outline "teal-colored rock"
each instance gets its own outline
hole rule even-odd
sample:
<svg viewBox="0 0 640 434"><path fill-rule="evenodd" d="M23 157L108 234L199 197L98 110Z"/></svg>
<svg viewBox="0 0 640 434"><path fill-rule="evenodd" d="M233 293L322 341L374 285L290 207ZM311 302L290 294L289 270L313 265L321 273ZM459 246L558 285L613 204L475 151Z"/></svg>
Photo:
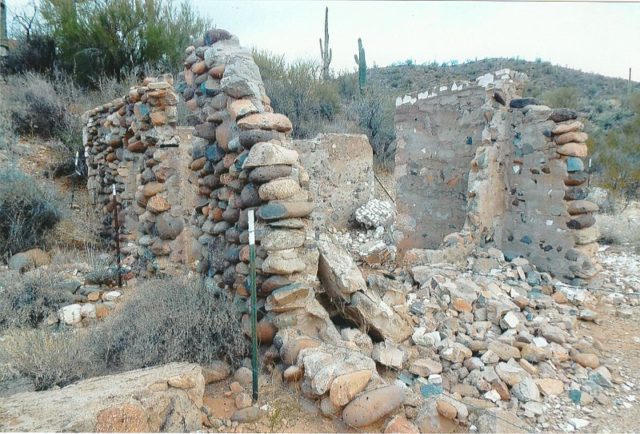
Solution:
<svg viewBox="0 0 640 434"><path fill-rule="evenodd" d="M399 373L398 379L408 386L412 386L414 381L413 377L414 376L404 371Z"/></svg>
<svg viewBox="0 0 640 434"><path fill-rule="evenodd" d="M420 388L422 395L426 398L442 394L443 390L442 386L438 385L430 384L423 384Z"/></svg>
<svg viewBox="0 0 640 434"><path fill-rule="evenodd" d="M532 240L530 236L526 235L520 239L520 243L521 242L528 245L532 243Z"/></svg>
<svg viewBox="0 0 640 434"><path fill-rule="evenodd" d="M225 155L225 153L221 148L214 144L214 145L207 147L204 153L206 158L210 161L217 162L221 160Z"/></svg>
<svg viewBox="0 0 640 434"><path fill-rule="evenodd" d="M579 404L581 400L582 392L578 389L570 389L568 393L571 400L573 402L576 404Z"/></svg>
<svg viewBox="0 0 640 434"><path fill-rule="evenodd" d="M176 92L181 93L187 88L186 82L182 81L178 83L175 88Z"/></svg>
<svg viewBox="0 0 640 434"><path fill-rule="evenodd" d="M579 158L575 157L569 157L566 162L567 166L567 171L570 173L580 172L584 170L584 165L583 161Z"/></svg>
<svg viewBox="0 0 640 434"><path fill-rule="evenodd" d="M278 203L271 203L264 205L259 208L257 213L258 217L264 220L273 220L283 218L285 217L287 210L282 204Z"/></svg>
<svg viewBox="0 0 640 434"><path fill-rule="evenodd" d="M237 157L234 163L235 167L238 171L242 170L242 167L248 155L249 154L245 152Z"/></svg>

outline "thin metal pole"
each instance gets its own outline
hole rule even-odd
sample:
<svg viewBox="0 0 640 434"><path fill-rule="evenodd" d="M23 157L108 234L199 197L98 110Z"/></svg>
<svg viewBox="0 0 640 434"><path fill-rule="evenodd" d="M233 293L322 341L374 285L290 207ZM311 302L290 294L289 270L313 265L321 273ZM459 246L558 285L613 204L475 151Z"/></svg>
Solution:
<svg viewBox="0 0 640 434"><path fill-rule="evenodd" d="M255 242L254 211L249 209L248 214L249 236L250 260L251 313L252 352L252 374L253 398L254 404L258 399L258 353L257 330L257 301L256 278L256 261Z"/></svg>
<svg viewBox="0 0 640 434"><path fill-rule="evenodd" d="M112 185L114 216L115 233L116 251L116 262L117 270L116 268L117 275L117 279L118 287L121 288L122 286L121 268L120 259L120 250L119 231L118 208L118 204L116 194L116 188L115 184Z"/></svg>

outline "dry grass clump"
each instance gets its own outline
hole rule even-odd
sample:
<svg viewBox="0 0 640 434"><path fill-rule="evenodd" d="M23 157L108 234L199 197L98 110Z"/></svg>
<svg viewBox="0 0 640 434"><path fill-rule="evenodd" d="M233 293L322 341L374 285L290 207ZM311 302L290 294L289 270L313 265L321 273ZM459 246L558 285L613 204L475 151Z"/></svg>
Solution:
<svg viewBox="0 0 640 434"><path fill-rule="evenodd" d="M223 357L228 358L231 363L237 364L247 352L247 344L241 329L240 316L230 298L225 293L213 293L207 289L198 281L172 278L168 279L147 281L140 287L120 310L102 325L98 334L102 347L101 352L108 367L127 370L177 361L187 361L206 364Z"/></svg>
<svg viewBox="0 0 640 434"><path fill-rule="evenodd" d="M596 215L597 224L601 234L601 241L610 244L619 244L640 245L640 203L636 202L632 202L623 210L616 214L600 214Z"/></svg>
<svg viewBox="0 0 640 434"><path fill-rule="evenodd" d="M119 306L105 321L89 328L75 331L62 328L58 331L46 329L27 330L13 329L0 345L0 350L9 355L11 366L22 374L32 379L39 390L57 386L63 386L79 379L179 361L207 364L222 358L237 366L247 353L248 345L240 326L240 315L231 299L224 293L212 293L199 282L172 278L161 280L150 280L142 284L123 305Z"/></svg>
<svg viewBox="0 0 640 434"><path fill-rule="evenodd" d="M0 330L11 328L35 328L45 321L49 316L56 313L59 308L73 302L73 295L59 285L62 280L57 274L38 269L21 275L17 273L11 272L0 274Z"/></svg>
<svg viewBox="0 0 640 434"><path fill-rule="evenodd" d="M62 217L59 204L59 199L53 190L38 185L34 179L15 168L0 169L0 257L6 258L16 253L38 246L42 246L48 233L52 230Z"/></svg>

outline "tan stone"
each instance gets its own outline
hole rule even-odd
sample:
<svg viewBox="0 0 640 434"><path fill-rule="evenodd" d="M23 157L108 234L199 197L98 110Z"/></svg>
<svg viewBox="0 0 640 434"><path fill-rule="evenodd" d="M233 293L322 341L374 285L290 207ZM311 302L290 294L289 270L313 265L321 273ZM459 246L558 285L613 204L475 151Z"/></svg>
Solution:
<svg viewBox="0 0 640 434"><path fill-rule="evenodd" d="M284 371L283 376L284 380L288 382L294 382L298 381L302 378L304 374L304 370L303 368L296 365L292 365L294 366L290 366Z"/></svg>
<svg viewBox="0 0 640 434"><path fill-rule="evenodd" d="M281 132L288 132L292 130L292 125L290 120L285 115L272 113L260 113L258 114L252 114L241 119L238 123L239 128L246 130L255 129L275 130Z"/></svg>
<svg viewBox="0 0 640 434"><path fill-rule="evenodd" d="M164 183L152 182L150 183L145 184L142 190L145 197L151 197L158 194L166 189L166 187Z"/></svg>
<svg viewBox="0 0 640 434"><path fill-rule="evenodd" d="M364 389L372 376L372 372L369 370L362 370L342 375L338 377L332 382L330 390L330 397L331 401L335 406L340 407L344 406L350 402L354 397Z"/></svg>
<svg viewBox="0 0 640 434"><path fill-rule="evenodd" d="M593 226L585 229L574 230L573 233L574 238L577 245L586 245L591 244L596 242L600 236L600 232L597 226Z"/></svg>
<svg viewBox="0 0 640 434"><path fill-rule="evenodd" d="M583 130L584 126L581 121L570 121L570 122L558 124L552 131L552 135L561 135L570 132Z"/></svg>
<svg viewBox="0 0 640 434"><path fill-rule="evenodd" d="M398 415L391 419L386 426L384 432L386 434L398 433L411 434L419 434L419 431L417 427L405 417L401 415Z"/></svg>
<svg viewBox="0 0 640 434"><path fill-rule="evenodd" d="M259 187L259 196L263 201L278 200L283 200L293 196L301 191L300 185L294 179L288 178L282 179L275 179L264 184Z"/></svg>
<svg viewBox="0 0 640 434"><path fill-rule="evenodd" d="M575 246L575 249L582 253L583 254L588 257L595 257L599 249L599 243L595 242L591 242L593 243L589 243Z"/></svg>
<svg viewBox="0 0 640 434"><path fill-rule="evenodd" d="M592 202L585 200L576 200L567 202L567 210L570 215L574 215L583 214L591 212L597 212L599 209L598 205Z"/></svg>
<svg viewBox="0 0 640 434"><path fill-rule="evenodd" d="M367 426L381 419L398 408L404 401L404 392L399 386L391 385L372 390L362 394L349 403L344 409L342 417L344 422L357 428Z"/></svg>
<svg viewBox="0 0 640 434"><path fill-rule="evenodd" d="M101 291L94 291L90 293L89 293L87 297L87 300L90 302L95 302L100 300L101 293L99 292Z"/></svg>
<svg viewBox="0 0 640 434"><path fill-rule="evenodd" d="M454 309L460 312L472 312L473 306L472 308L472 304L468 301L462 298L457 298L453 301L452 305Z"/></svg>
<svg viewBox="0 0 640 434"><path fill-rule="evenodd" d="M190 169L194 171L197 171L203 168L205 163L206 163L206 158L204 157L202 157L195 160L194 159L190 165Z"/></svg>
<svg viewBox="0 0 640 434"><path fill-rule="evenodd" d="M147 432L151 431L144 409L140 405L128 403L120 406L111 407L100 412L97 416L97 422L95 428L95 432Z"/></svg>
<svg viewBox="0 0 640 434"><path fill-rule="evenodd" d="M568 300L564 293L560 292L555 292L552 296L553 300L557 303L560 304L564 304L568 303Z"/></svg>
<svg viewBox="0 0 640 434"><path fill-rule="evenodd" d="M436 403L436 408L438 412L441 416L451 420L457 416L457 410L455 406L445 400L439 399Z"/></svg>
<svg viewBox="0 0 640 434"><path fill-rule="evenodd" d="M146 209L151 212L157 214L167 211L172 207L167 200L158 194L157 194L150 198L147 204Z"/></svg>
<svg viewBox="0 0 640 434"><path fill-rule="evenodd" d="M588 137L587 133L581 132L569 132L556 136L555 139L556 144L561 145L571 142L578 142L583 143L587 141Z"/></svg>
<svg viewBox="0 0 640 434"><path fill-rule="evenodd" d="M207 69L206 63L203 61L199 61L201 62L197 62L192 65L191 70L195 75L199 75L204 73Z"/></svg>
<svg viewBox="0 0 640 434"><path fill-rule="evenodd" d="M548 378L542 379L536 379L535 381L540 391L543 395L550 396L555 396L561 394L564 390L564 383L560 380Z"/></svg>
<svg viewBox="0 0 640 434"><path fill-rule="evenodd" d="M168 121L166 112L162 110L158 110L160 111L155 111L150 114L150 118L153 125L156 126L165 125Z"/></svg>
<svg viewBox="0 0 640 434"><path fill-rule="evenodd" d="M586 368L596 369L600 365L598 357L594 354L588 353L578 353L573 356L573 360L580 365Z"/></svg>
<svg viewBox="0 0 640 434"><path fill-rule="evenodd" d="M570 156L583 158L587 157L588 153L588 149L587 145L583 143L570 142L557 147L556 150L557 153L566 156Z"/></svg>
<svg viewBox="0 0 640 434"><path fill-rule="evenodd" d="M96 318L100 320L104 318L109 315L110 311L105 305L101 304L97 304L96 307Z"/></svg>
<svg viewBox="0 0 640 434"><path fill-rule="evenodd" d="M214 361L202 367L203 376L205 380L205 384L209 384L220 381L224 380L229 377L231 373L231 369L227 363L220 361Z"/></svg>
<svg viewBox="0 0 640 434"><path fill-rule="evenodd" d="M250 100L246 99L241 99L239 100L235 100L229 104L228 111L231 117L237 121L242 118L246 116L251 114L258 113L258 109Z"/></svg>

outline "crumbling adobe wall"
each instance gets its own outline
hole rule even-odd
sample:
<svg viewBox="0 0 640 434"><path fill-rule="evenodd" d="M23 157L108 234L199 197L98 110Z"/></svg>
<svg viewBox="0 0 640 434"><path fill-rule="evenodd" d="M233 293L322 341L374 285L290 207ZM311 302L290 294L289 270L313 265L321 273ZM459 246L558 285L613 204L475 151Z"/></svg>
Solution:
<svg viewBox="0 0 640 434"><path fill-rule="evenodd" d="M598 208L583 202L586 192L582 187L564 187L584 182L586 176L582 173L568 171L582 170L587 151L585 143L587 137L573 112L539 105L535 100L520 97L525 76L509 70L502 70L479 77L475 84L465 82L397 99L396 124L397 128L396 181L398 209L399 250L401 254L412 248L435 249L446 238L445 247L455 242L469 246L491 243L504 251L507 257L526 257L540 269L564 280L585 279L592 277L596 271L591 259L597 249L594 243L598 235L591 213ZM455 237L445 237L453 232L460 233Z"/></svg>
<svg viewBox="0 0 640 434"><path fill-rule="evenodd" d="M312 199L316 206L311 216L314 228L318 230L326 229L327 225L339 229L345 229L351 226L354 220L354 211L374 197L374 188L373 150L366 136L361 134L320 134L312 139L294 141L293 145L300 155L301 162L310 175L309 188Z"/></svg>

